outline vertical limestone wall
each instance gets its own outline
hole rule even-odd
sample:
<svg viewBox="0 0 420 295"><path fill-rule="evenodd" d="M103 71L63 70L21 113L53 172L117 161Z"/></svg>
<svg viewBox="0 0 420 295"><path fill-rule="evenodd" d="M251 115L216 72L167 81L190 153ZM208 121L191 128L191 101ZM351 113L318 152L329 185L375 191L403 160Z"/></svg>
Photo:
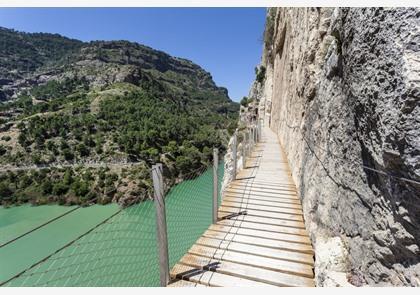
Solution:
<svg viewBox="0 0 420 295"><path fill-rule="evenodd" d="M265 124L277 133L286 152L304 209L305 221L316 250L316 277L318 285L420 285L420 186L370 170L376 169L401 178L420 179L420 10L416 8L279 8L268 10L262 64L268 70L260 92L260 110L263 109Z"/></svg>

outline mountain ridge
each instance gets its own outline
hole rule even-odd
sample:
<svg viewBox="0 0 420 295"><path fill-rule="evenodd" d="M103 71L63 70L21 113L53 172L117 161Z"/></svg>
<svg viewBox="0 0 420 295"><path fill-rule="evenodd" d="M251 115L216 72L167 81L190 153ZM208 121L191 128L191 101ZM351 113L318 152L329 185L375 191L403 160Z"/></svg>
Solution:
<svg viewBox="0 0 420 295"><path fill-rule="evenodd" d="M187 59L173 57L165 53L140 44L127 41L93 41L88 43L68 38L55 34L23 33L0 29L0 55L0 107L0 165L12 167L38 165L52 166L77 162L140 162L144 164L126 168L91 168L85 167L47 168L40 171L10 171L0 174L0 203L11 204L30 202L37 204L56 202L64 204L83 204L97 199L99 203L118 202L125 205L151 197L150 166L157 162L164 162L168 182L173 183L189 171L208 165L211 160L213 146L224 152L228 136L235 128L238 108L238 104L229 99L227 89L216 85L210 73Z"/></svg>

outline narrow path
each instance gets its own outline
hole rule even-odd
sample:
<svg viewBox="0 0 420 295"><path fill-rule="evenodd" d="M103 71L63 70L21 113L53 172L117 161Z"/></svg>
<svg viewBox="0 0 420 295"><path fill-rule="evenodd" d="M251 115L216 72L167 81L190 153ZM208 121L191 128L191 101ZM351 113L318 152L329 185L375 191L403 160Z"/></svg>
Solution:
<svg viewBox="0 0 420 295"><path fill-rule="evenodd" d="M219 209L219 222L210 226L207 230L173 268L171 272L172 282L169 287L233 286L314 286L313 261L313 248L304 224L302 207L290 174L288 163L275 134L268 128L263 128L262 141L257 145L246 163L246 168L239 172L236 180L232 182L223 194L222 203Z"/></svg>

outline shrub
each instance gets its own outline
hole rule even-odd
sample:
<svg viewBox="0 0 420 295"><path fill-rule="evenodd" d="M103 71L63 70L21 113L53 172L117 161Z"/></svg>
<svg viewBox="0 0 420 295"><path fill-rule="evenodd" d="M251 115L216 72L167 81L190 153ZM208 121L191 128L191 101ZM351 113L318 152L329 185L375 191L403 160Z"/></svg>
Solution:
<svg viewBox="0 0 420 295"><path fill-rule="evenodd" d="M0 200L3 199L8 199L12 196L13 192L9 187L8 183L2 182L0 184Z"/></svg>
<svg viewBox="0 0 420 295"><path fill-rule="evenodd" d="M78 180L74 182L71 187L72 191L74 192L76 196L81 197L85 197L89 192L89 183L84 181L83 181Z"/></svg>
<svg viewBox="0 0 420 295"><path fill-rule="evenodd" d="M69 187L63 183L59 182L59 183L54 184L53 189L53 194L59 196L63 195L68 191Z"/></svg>
<svg viewBox="0 0 420 295"><path fill-rule="evenodd" d="M86 146L85 144L81 143L77 146L77 150L82 158L83 157L89 156L90 152L90 151Z"/></svg>
<svg viewBox="0 0 420 295"><path fill-rule="evenodd" d="M266 69L265 67L261 65L258 69L258 67L255 68L256 77L256 81L260 82L258 83L263 83L265 79Z"/></svg>
<svg viewBox="0 0 420 295"><path fill-rule="evenodd" d="M2 145L0 145L0 156L4 155L7 151L5 147Z"/></svg>
<svg viewBox="0 0 420 295"><path fill-rule="evenodd" d="M247 106L249 101L248 102L248 97L244 96L240 102L241 105L245 107Z"/></svg>
<svg viewBox="0 0 420 295"><path fill-rule="evenodd" d="M74 155L69 148L67 148L62 151L62 152L65 160L70 161L68 160L72 160L74 159Z"/></svg>
<svg viewBox="0 0 420 295"><path fill-rule="evenodd" d="M44 194L51 194L51 193L53 190L53 186L50 180L47 179L42 183L41 188Z"/></svg>

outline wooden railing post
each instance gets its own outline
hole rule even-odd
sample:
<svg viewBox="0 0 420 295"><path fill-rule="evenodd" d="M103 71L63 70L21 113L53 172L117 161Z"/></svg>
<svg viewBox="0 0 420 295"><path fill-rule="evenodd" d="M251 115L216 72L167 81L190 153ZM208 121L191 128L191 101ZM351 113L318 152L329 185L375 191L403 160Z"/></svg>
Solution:
<svg viewBox="0 0 420 295"><path fill-rule="evenodd" d="M170 280L169 271L169 263L168 246L167 231L166 216L163 183L162 168L162 164L157 164L152 166L152 175L154 190L154 202L156 210L157 238L159 257L160 279L160 283L162 287L166 287Z"/></svg>
<svg viewBox="0 0 420 295"><path fill-rule="evenodd" d="M251 145L251 153L254 147L255 141L255 131L253 126L251 126L251 136L252 134L251 138L252 136Z"/></svg>
<svg viewBox="0 0 420 295"><path fill-rule="evenodd" d="M237 170L237 133L236 130L233 136L233 145L232 149L233 163L233 173L232 171L233 176L233 180L236 180Z"/></svg>
<svg viewBox="0 0 420 295"><path fill-rule="evenodd" d="M250 153L249 152L249 139L250 133L249 135L249 131L247 128L245 135L245 145L246 157L249 157Z"/></svg>
<svg viewBox="0 0 420 295"><path fill-rule="evenodd" d="M242 143L242 147L241 151L242 155L242 169L245 169L246 167L246 133L244 133L244 137Z"/></svg>
<svg viewBox="0 0 420 295"><path fill-rule="evenodd" d="M258 141L258 128L255 126L257 125L254 126L255 132L255 143L259 142Z"/></svg>
<svg viewBox="0 0 420 295"><path fill-rule="evenodd" d="M218 219L218 149L214 147L213 152L213 197L212 216L213 224L216 224Z"/></svg>
<svg viewBox="0 0 420 295"><path fill-rule="evenodd" d="M248 128L248 156L251 157L252 153L252 132L250 128Z"/></svg>
<svg viewBox="0 0 420 295"><path fill-rule="evenodd" d="M258 141L258 131L256 127L256 125L253 126L254 132L254 143L256 144Z"/></svg>

